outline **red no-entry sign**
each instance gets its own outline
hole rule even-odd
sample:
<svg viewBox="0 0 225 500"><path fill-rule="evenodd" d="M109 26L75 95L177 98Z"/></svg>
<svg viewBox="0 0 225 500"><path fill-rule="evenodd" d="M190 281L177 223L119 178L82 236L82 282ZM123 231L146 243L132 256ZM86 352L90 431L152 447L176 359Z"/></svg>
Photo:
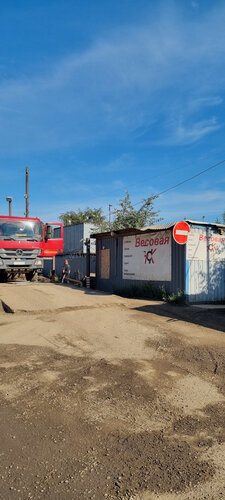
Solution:
<svg viewBox="0 0 225 500"><path fill-rule="evenodd" d="M173 237L175 241L179 244L184 244L187 242L188 236L190 232L190 227L187 222L183 221L181 221L176 224L173 229Z"/></svg>

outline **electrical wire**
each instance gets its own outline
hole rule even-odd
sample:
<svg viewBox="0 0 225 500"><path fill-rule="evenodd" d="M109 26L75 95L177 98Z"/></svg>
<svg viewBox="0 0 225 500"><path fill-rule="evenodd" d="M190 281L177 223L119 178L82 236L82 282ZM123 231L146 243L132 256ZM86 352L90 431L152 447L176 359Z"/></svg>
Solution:
<svg viewBox="0 0 225 500"><path fill-rule="evenodd" d="M161 195L166 193L171 190L174 189L179 186L184 184L201 175L219 166L224 163L225 163L225 159L215 164L188 178L166 189L156 194L151 197L153 199L157 198ZM134 206L138 205L142 203L143 205L144 207L145 203L143 204L143 200L138 202L133 205ZM147 200L149 199L148 197Z"/></svg>

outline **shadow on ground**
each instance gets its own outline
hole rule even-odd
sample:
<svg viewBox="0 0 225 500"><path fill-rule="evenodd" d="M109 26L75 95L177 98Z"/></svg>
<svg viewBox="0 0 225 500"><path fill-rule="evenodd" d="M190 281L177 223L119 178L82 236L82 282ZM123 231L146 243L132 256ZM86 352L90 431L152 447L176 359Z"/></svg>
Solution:
<svg viewBox="0 0 225 500"><path fill-rule="evenodd" d="M158 304L154 304L153 303L135 308L133 309L141 312L155 314L160 316L169 317L168 322L179 321L179 320L189 322L194 324L221 331L221 332L225 332L225 309L203 309L199 307L185 306L170 305L166 303Z"/></svg>

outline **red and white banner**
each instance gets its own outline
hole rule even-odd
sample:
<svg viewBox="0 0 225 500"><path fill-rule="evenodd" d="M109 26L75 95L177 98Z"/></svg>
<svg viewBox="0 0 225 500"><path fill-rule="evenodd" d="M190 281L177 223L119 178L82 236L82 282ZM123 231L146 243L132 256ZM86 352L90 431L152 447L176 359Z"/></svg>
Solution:
<svg viewBox="0 0 225 500"><path fill-rule="evenodd" d="M159 232L128 236L123 238L123 279L138 280L167 281L171 281L171 238L172 234L171 231L161 231Z"/></svg>
<svg viewBox="0 0 225 500"><path fill-rule="evenodd" d="M196 228L192 228L191 232L189 235L186 250L186 256L187 260L192 260L207 261L205 260L214 261L219 260L217 261L225 260L225 236L211 230L203 227L202 229Z"/></svg>

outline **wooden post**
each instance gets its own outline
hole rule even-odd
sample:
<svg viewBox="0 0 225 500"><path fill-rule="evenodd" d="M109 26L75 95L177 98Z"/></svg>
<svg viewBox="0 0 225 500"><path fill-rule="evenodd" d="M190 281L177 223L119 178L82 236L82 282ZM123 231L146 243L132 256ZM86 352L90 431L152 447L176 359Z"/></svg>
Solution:
<svg viewBox="0 0 225 500"><path fill-rule="evenodd" d="M90 239L88 238L86 238L86 243L85 241L86 247L86 277L90 277Z"/></svg>
<svg viewBox="0 0 225 500"><path fill-rule="evenodd" d="M55 281L55 256L53 256L52 259L52 281Z"/></svg>

